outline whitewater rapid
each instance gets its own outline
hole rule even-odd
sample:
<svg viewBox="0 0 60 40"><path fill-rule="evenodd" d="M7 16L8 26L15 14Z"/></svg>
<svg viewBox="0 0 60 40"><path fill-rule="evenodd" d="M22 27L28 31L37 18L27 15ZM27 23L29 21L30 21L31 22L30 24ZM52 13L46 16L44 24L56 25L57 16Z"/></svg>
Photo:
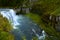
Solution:
<svg viewBox="0 0 60 40"><path fill-rule="evenodd" d="M16 16L16 12L12 9L7 9L5 12L4 9L2 9L1 14L4 16L2 17L6 17L9 21L10 19L11 24L12 24L14 29L17 29L16 25L21 25L16 21L18 20L18 16Z"/></svg>
<svg viewBox="0 0 60 40"><path fill-rule="evenodd" d="M10 21L13 26L13 33L15 36L16 37L15 40L22 40L20 37L24 35L26 35L27 39L28 40L32 40L32 35L35 36L39 37L38 38L38 40L44 40L46 35L45 34L44 29L43 31L34 23L29 19L26 17L22 15L19 16L15 14L17 13L12 9L0 9L0 11L3 16L4 17L5 17ZM19 35L20 35L20 36L19 37Z"/></svg>

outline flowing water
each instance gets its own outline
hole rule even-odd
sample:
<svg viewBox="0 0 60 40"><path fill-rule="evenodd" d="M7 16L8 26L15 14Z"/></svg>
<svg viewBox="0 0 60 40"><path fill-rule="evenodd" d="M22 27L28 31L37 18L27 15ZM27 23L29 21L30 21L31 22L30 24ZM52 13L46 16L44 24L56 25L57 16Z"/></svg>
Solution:
<svg viewBox="0 0 60 40"><path fill-rule="evenodd" d="M16 15L16 12L12 9L0 9L0 11L4 18L5 16L11 23L12 26L13 24L13 30L11 31L14 36L15 36L15 40L22 40L23 36L27 37L26 38L26 40L33 40L31 39L35 36L38 37L38 40L44 40L45 36L45 32L39 28L39 27L36 23L32 22L32 20L27 17L23 15Z"/></svg>

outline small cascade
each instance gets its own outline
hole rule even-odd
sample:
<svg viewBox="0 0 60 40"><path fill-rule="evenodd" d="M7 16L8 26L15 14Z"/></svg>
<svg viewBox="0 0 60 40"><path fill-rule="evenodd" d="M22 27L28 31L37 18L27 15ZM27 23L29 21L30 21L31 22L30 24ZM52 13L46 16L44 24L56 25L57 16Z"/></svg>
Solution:
<svg viewBox="0 0 60 40"><path fill-rule="evenodd" d="M14 29L17 29L16 25L19 25L18 21L17 23L18 16L16 16L16 12L12 9L6 9L8 10L1 9L3 10L0 10L2 15L4 16L2 17L6 17L10 22L11 20L11 24L12 24Z"/></svg>
<svg viewBox="0 0 60 40"><path fill-rule="evenodd" d="M43 29L42 34L43 35L39 36L34 29L32 29L32 30L38 38L40 40L44 40L46 35Z"/></svg>
<svg viewBox="0 0 60 40"><path fill-rule="evenodd" d="M38 38L38 40L44 40L45 36L46 36L44 31L41 30L36 24L31 21L33 20L30 20L30 19L23 15L18 15L20 16L16 15L16 11L15 11L12 9L0 9L0 11L3 16L4 17L5 17L10 21L13 26L13 30L12 31L14 32L12 32L15 36L15 40L22 40L21 37L23 37L25 35L27 38L27 40L32 40L33 35L37 36ZM41 34L43 35L40 35ZM20 35L20 36L19 37L19 35Z"/></svg>

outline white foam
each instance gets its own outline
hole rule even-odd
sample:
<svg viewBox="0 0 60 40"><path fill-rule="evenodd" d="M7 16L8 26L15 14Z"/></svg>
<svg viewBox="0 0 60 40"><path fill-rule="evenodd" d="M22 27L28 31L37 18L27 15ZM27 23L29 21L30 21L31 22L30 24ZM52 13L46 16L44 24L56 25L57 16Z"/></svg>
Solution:
<svg viewBox="0 0 60 40"><path fill-rule="evenodd" d="M1 13L3 16L4 17L8 18L7 19L12 21L12 23L10 24L12 24L14 29L18 28L14 26L19 25L21 25L17 22L18 18L16 15L16 13L13 9L9 9L9 11L5 11L4 8L1 12ZM7 8L6 10L8 10Z"/></svg>

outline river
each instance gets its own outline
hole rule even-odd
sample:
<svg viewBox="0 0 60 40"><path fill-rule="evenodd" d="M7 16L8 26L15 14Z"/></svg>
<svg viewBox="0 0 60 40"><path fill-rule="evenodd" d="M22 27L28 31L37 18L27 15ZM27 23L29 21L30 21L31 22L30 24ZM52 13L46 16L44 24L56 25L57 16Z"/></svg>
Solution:
<svg viewBox="0 0 60 40"><path fill-rule="evenodd" d="M22 37L25 36L26 38L26 40L33 40L31 39L35 36L38 37L38 40L44 40L45 36L45 32L42 30L41 29L39 26L30 19L27 17L23 15L16 15L16 12L12 9L0 9L0 11L3 16L4 17L5 17L10 21L13 26L13 30L10 32L14 35L15 39L16 40L22 40Z"/></svg>

